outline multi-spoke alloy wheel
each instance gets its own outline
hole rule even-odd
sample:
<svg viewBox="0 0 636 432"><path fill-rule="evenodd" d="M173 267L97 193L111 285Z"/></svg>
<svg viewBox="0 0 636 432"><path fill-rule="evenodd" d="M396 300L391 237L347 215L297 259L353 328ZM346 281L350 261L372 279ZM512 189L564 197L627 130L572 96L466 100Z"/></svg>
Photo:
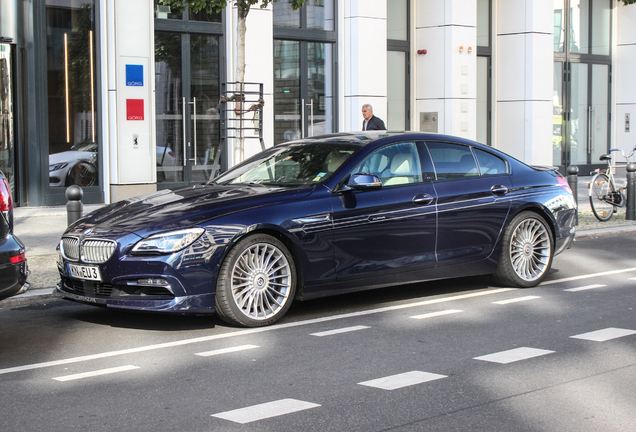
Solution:
<svg viewBox="0 0 636 432"><path fill-rule="evenodd" d="M222 319L231 323L247 326L257 326L270 324L279 319L287 310L291 303L295 289L295 271L292 257L284 245L274 238L266 235L256 235L243 240L236 245L228 255L220 270L216 295L217 311Z"/></svg>
<svg viewBox="0 0 636 432"><path fill-rule="evenodd" d="M503 244L503 250L495 277L503 284L522 287L536 286L545 276L551 265L553 248L552 234L545 221L534 213L524 212L515 217L504 233Z"/></svg>

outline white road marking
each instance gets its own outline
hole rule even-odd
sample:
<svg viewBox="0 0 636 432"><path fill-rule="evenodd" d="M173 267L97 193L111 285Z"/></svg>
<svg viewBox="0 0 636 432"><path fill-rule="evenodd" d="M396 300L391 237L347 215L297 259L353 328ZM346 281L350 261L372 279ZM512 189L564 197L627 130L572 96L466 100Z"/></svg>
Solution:
<svg viewBox="0 0 636 432"><path fill-rule="evenodd" d="M635 330L616 328L609 328L586 333L577 335L570 337L573 338L601 342L634 334L636 334Z"/></svg>
<svg viewBox="0 0 636 432"><path fill-rule="evenodd" d="M559 283L590 278L609 275L618 274L628 272L636 271L636 267L632 268L629 268L616 270L597 273L577 276L543 282L539 284L539 286L548 285Z"/></svg>
<svg viewBox="0 0 636 432"><path fill-rule="evenodd" d="M418 371L412 371L404 373L358 383L360 385L377 388L385 390L393 390L405 387L419 384L430 381L446 378L448 376Z"/></svg>
<svg viewBox="0 0 636 432"><path fill-rule="evenodd" d="M387 312L418 307L427 305L447 302L495 294L515 290L514 288L500 288L434 299L367 310L319 318L264 327L255 328L176 341L121 350L45 362L0 369L0 375L43 368L87 361L136 353L181 346L204 342L248 335L327 322Z"/></svg>
<svg viewBox="0 0 636 432"><path fill-rule="evenodd" d="M636 277L635 278L631 278L628 280L635 280L636 282Z"/></svg>
<svg viewBox="0 0 636 432"><path fill-rule="evenodd" d="M554 351L523 347L518 348L500 352L473 358L476 360L480 360L504 364L515 362L553 353Z"/></svg>
<svg viewBox="0 0 636 432"><path fill-rule="evenodd" d="M52 378L54 380L60 381L62 382L81 379L99 376L122 372L137 369L140 367L131 365L122 366L94 371Z"/></svg>
<svg viewBox="0 0 636 432"><path fill-rule="evenodd" d="M435 312L424 314L412 316L409 318L416 319L424 319L436 317L451 314L463 312L462 310L458 310L450 309L451 310L447 310Z"/></svg>
<svg viewBox="0 0 636 432"><path fill-rule="evenodd" d="M223 354L243 351L252 349L259 348L259 346L253 345L244 345L226 348L210 351L198 353L194 354L196 355L205 357L219 355Z"/></svg>
<svg viewBox="0 0 636 432"><path fill-rule="evenodd" d="M569 292L575 292L593 289L605 287L608 285L596 284L595 285L591 285L580 287L572 288L568 289L564 289L564 291Z"/></svg>
<svg viewBox="0 0 636 432"><path fill-rule="evenodd" d="M370 327L362 325L357 326L347 327L343 328L326 331L314 333L312 333L309 335L320 337L328 336L343 333L356 331L370 328Z"/></svg>
<svg viewBox="0 0 636 432"><path fill-rule="evenodd" d="M500 301L492 302L493 304L497 304L502 305L531 300L538 299L542 298L539 296L524 296L526 297L521 297L504 300Z"/></svg>
<svg viewBox="0 0 636 432"><path fill-rule="evenodd" d="M321 406L318 404L292 399L283 399L276 401L270 402L225 412L214 414L212 416L237 423L244 424L264 419L284 415Z"/></svg>

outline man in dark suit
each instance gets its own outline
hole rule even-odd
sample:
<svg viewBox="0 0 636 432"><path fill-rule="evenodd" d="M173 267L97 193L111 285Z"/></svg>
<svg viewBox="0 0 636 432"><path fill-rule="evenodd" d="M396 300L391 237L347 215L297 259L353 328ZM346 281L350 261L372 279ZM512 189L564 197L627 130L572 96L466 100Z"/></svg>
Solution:
<svg viewBox="0 0 636 432"><path fill-rule="evenodd" d="M380 118L373 115L373 110L371 104L364 104L362 107L362 112L364 119L362 127L362 130L386 130L385 124Z"/></svg>

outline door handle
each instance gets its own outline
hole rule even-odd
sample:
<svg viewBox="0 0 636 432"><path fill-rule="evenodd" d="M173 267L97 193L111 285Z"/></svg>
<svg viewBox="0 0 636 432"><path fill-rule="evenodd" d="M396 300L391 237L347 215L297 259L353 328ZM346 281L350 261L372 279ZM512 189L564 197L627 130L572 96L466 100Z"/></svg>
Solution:
<svg viewBox="0 0 636 432"><path fill-rule="evenodd" d="M508 189L506 186L502 185L495 185L490 188L492 194L501 196L505 195L508 191Z"/></svg>
<svg viewBox="0 0 636 432"><path fill-rule="evenodd" d="M414 197L412 201L414 204L421 205L428 205L432 203L434 199L431 195L427 194L419 194Z"/></svg>

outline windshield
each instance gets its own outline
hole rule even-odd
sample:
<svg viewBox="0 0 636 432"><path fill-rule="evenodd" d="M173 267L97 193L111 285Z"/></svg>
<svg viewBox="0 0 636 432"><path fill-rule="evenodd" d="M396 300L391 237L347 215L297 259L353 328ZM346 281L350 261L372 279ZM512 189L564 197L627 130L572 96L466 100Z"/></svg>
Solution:
<svg viewBox="0 0 636 432"><path fill-rule="evenodd" d="M236 184L243 183L282 186L298 186L316 184L326 180L361 146L338 143L311 143L309 144L298 144L275 147L262 153L231 170L214 181L219 184Z"/></svg>

